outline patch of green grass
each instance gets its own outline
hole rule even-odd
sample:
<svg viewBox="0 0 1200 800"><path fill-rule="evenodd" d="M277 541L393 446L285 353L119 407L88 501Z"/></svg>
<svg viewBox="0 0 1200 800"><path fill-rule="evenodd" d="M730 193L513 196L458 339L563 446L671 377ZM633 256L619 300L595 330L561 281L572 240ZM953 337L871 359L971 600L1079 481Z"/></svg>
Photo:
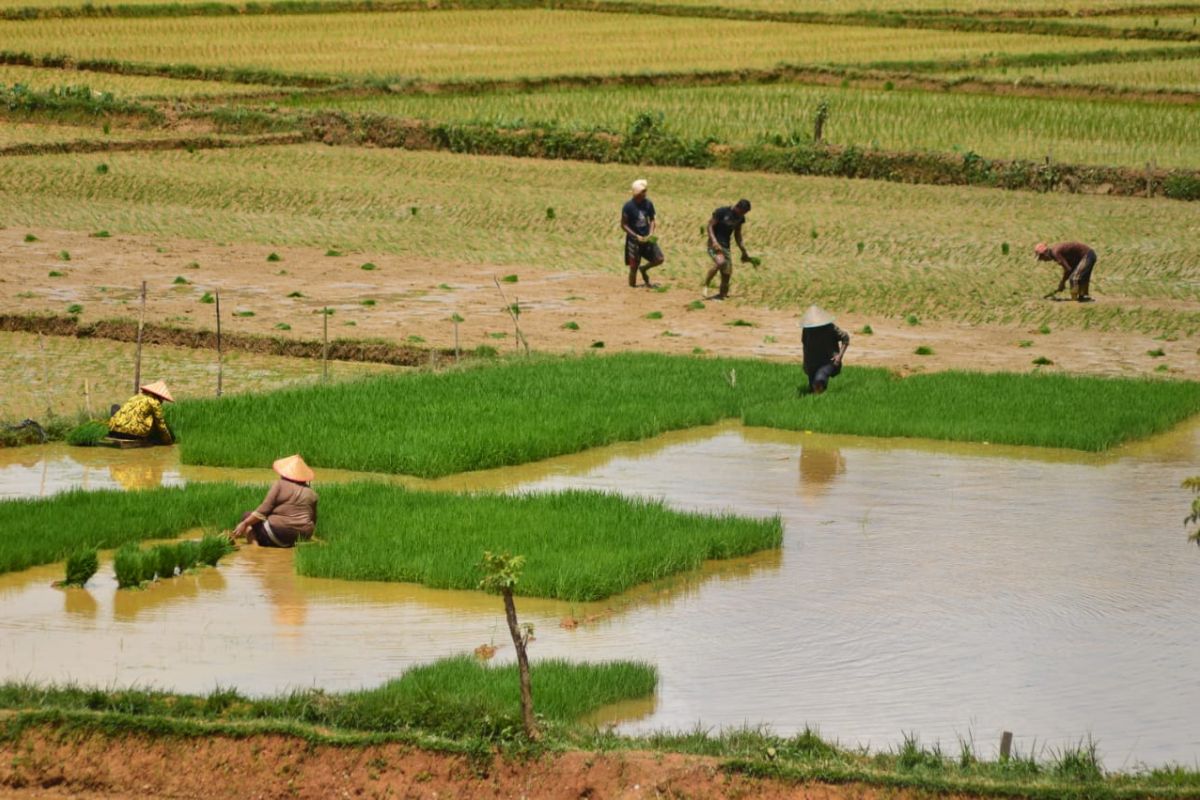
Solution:
<svg viewBox="0 0 1200 800"><path fill-rule="evenodd" d="M863 335L873 335L874 332L872 328L869 324L866 324L857 332Z"/></svg>
<svg viewBox="0 0 1200 800"><path fill-rule="evenodd" d="M508 283L517 283L519 279L518 275L514 274L510 274L500 278L501 282Z"/></svg>
<svg viewBox="0 0 1200 800"><path fill-rule="evenodd" d="M374 307L377 303L376 299L367 298L360 301L360 305L367 307Z"/></svg>
<svg viewBox="0 0 1200 800"><path fill-rule="evenodd" d="M578 323L574 321L568 321L561 326L563 329L575 331L580 330L580 327Z"/></svg>
<svg viewBox="0 0 1200 800"><path fill-rule="evenodd" d="M277 262L282 261L282 257L276 252L271 252L266 259L269 262Z"/></svg>
<svg viewBox="0 0 1200 800"><path fill-rule="evenodd" d="M234 317L247 318L254 317L256 312L249 310L240 310L233 313Z"/></svg>
<svg viewBox="0 0 1200 800"><path fill-rule="evenodd" d="M911 326L916 326L920 324L919 318L914 314L908 314L905 318L906 323Z"/></svg>
<svg viewBox="0 0 1200 800"><path fill-rule="evenodd" d="M660 311L653 311L646 314L644 318L648 320L658 320L663 318L663 313Z"/></svg>
<svg viewBox="0 0 1200 800"><path fill-rule="evenodd" d="M65 587L84 587L87 582L98 570L99 565L97 549L84 547L74 552L67 559L65 565L65 577L61 584Z"/></svg>
<svg viewBox="0 0 1200 800"><path fill-rule="evenodd" d="M453 291L453 287L445 283L440 283L437 288L448 291Z"/></svg>
<svg viewBox="0 0 1200 800"><path fill-rule="evenodd" d="M412 344L423 344L426 340L422 337L418 335L410 335L406 337L406 342Z"/></svg>
<svg viewBox="0 0 1200 800"><path fill-rule="evenodd" d="M605 342L601 340L596 340L591 343L588 347L595 349L603 349L605 346Z"/></svg>
<svg viewBox="0 0 1200 800"><path fill-rule="evenodd" d="M908 437L1068 448L1100 452L1128 440L1156 434L1200 411L1200 387L1199 383L1073 376L1051 373L979 373L952 371L898 378L886 370L848 367L823 396L805 395L795 399L752 406L742 415L746 424L777 428L888 437ZM1063 425L1080 406L1091 409L1086 425Z"/></svg>
<svg viewBox="0 0 1200 800"><path fill-rule="evenodd" d="M933 355L934 351L932 347L923 345L917 347L914 351L914 355L924 356Z"/></svg>
<svg viewBox="0 0 1200 800"><path fill-rule="evenodd" d="M200 264L195 261L191 261L185 265L185 269L200 269Z"/></svg>
<svg viewBox="0 0 1200 800"><path fill-rule="evenodd" d="M1051 327L1047 324L1043 323L1037 330L1038 334L1047 335L1051 333Z"/></svg>
<svg viewBox="0 0 1200 800"><path fill-rule="evenodd" d="M33 707L63 711L76 710L92 713L247 722L269 719L285 720L344 731L390 732L415 729L453 738L479 736L491 740L510 739L521 723L516 665L484 665L465 654L410 668L399 677L375 688L331 694L316 687L268 697L248 698L231 689L216 689L208 695L184 695L145 689L100 690L74 686L52 686L12 683L0 684L0 708L11 710ZM639 662L572 663L557 659L537 659L530 665L537 713L554 726L567 725L609 704L651 696L658 685L655 667Z"/></svg>
<svg viewBox="0 0 1200 800"><path fill-rule="evenodd" d="M65 273L56 270L52 270L48 272L48 277L52 278L63 277Z"/></svg>
<svg viewBox="0 0 1200 800"><path fill-rule="evenodd" d="M1165 350L1160 347L1147 351L1147 355L1153 358L1157 358L1165 356Z"/></svg>
<svg viewBox="0 0 1200 800"><path fill-rule="evenodd" d="M1032 363L1037 366L1044 366L1053 365L1054 362L1050 359L1043 356L1039 356L1033 359Z"/></svg>
<svg viewBox="0 0 1200 800"><path fill-rule="evenodd" d="M479 582L478 555L486 550L520 553L527 558L517 594L577 601L600 600L649 581L698 568L705 559L728 558L780 546L782 531L780 520L750 520L728 516L709 516L676 512L657 501L634 499L598 492L515 495L470 495L405 491L375 482L333 486L322 490L320 531L322 543L298 547L295 563L298 574L352 580L415 582L436 588L474 589ZM406 524L393 524L399 514Z"/></svg>
<svg viewBox="0 0 1200 800"><path fill-rule="evenodd" d="M700 300L693 300L687 304L686 309L687 311L701 310L706 307L704 303Z"/></svg>
<svg viewBox="0 0 1200 800"><path fill-rule="evenodd" d="M487 334L489 338L496 339L504 339L509 335L505 332L492 332Z"/></svg>
<svg viewBox="0 0 1200 800"><path fill-rule="evenodd" d="M26 243L30 243L39 241L38 237L30 233L29 233L24 236L24 240Z"/></svg>
<svg viewBox="0 0 1200 800"><path fill-rule="evenodd" d="M1034 341L1030 340L1020 340L1017 345L1021 348L1027 348L1032 347Z"/></svg>
<svg viewBox="0 0 1200 800"><path fill-rule="evenodd" d="M757 327L757 323L750 322L739 318L729 322L725 323L727 326L738 327Z"/></svg>
<svg viewBox="0 0 1200 800"><path fill-rule="evenodd" d="M67 309L67 313L71 315L78 315L83 312L84 308L81 304L70 304Z"/></svg>
<svg viewBox="0 0 1200 800"><path fill-rule="evenodd" d="M280 322L275 325L274 328L281 331L288 331L292 330L292 326L289 324Z"/></svg>
<svg viewBox="0 0 1200 800"><path fill-rule="evenodd" d="M108 427L106 423L101 421L92 420L83 423L71 430L66 436L65 441L72 446L95 446L108 435Z"/></svg>
<svg viewBox="0 0 1200 800"><path fill-rule="evenodd" d="M694 347L692 351L692 355L702 355L706 353L705 348L698 347Z"/></svg>
<svg viewBox="0 0 1200 800"><path fill-rule="evenodd" d="M215 303L215 299L214 295L210 292L206 291L202 295L199 300L200 303L209 304Z"/></svg>
<svg viewBox="0 0 1200 800"><path fill-rule="evenodd" d="M58 253L58 258L63 261L71 261L71 256L69 252L65 250L63 250Z"/></svg>
<svg viewBox="0 0 1200 800"><path fill-rule="evenodd" d="M303 293L297 290L291 292L286 295L287 298L302 298L306 296Z"/></svg>
<svg viewBox="0 0 1200 800"><path fill-rule="evenodd" d="M377 269L377 266L372 262L365 262L359 268L365 271L373 271Z"/></svg>
<svg viewBox="0 0 1200 800"><path fill-rule="evenodd" d="M1155 372L1168 372L1170 369L1167 364L1160 364L1155 367Z"/></svg>
<svg viewBox="0 0 1200 800"><path fill-rule="evenodd" d="M340 257L344 255L341 251L331 248L326 251L325 254L326 257Z"/></svg>
<svg viewBox="0 0 1200 800"><path fill-rule="evenodd" d="M107 230L99 230L89 234L89 238L111 238L111 233Z"/></svg>
<svg viewBox="0 0 1200 800"><path fill-rule="evenodd" d="M262 452L302 452L312 465L430 477L528 462L741 416L748 424L882 436L909 436L1102 450L1125 440L1157 433L1200 410L1200 383L1042 375L947 373L901 379L884 370L848 367L823 397L795 399L796 387L807 383L798 364L625 353L606 357L544 357L450 372L378 376L349 384L285 389L269 394L186 400L165 407L185 463L251 467L260 465ZM1081 404L1095 409L1085 425L1062 425ZM327 423L327 408L338 408L357 425L331 427ZM398 426L390 409L405 408L405 423ZM736 370L736 386L728 385L729 371Z"/></svg>

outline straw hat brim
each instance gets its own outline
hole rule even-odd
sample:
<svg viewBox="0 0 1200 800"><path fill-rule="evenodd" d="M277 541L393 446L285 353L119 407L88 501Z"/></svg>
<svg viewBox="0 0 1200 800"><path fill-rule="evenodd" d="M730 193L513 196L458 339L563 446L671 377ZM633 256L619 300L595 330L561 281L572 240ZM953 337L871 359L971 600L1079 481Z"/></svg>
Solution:
<svg viewBox="0 0 1200 800"><path fill-rule="evenodd" d="M139 391L153 395L167 402L174 402L174 399L165 382L161 380L139 387Z"/></svg>
<svg viewBox="0 0 1200 800"><path fill-rule="evenodd" d="M272 465L273 470L282 477L293 481L305 483L312 481L315 476L314 472L304 461L300 455L297 454L275 460Z"/></svg>
<svg viewBox="0 0 1200 800"><path fill-rule="evenodd" d="M807 309L800 322L801 328L814 328L832 324L835 320L834 316L814 304Z"/></svg>

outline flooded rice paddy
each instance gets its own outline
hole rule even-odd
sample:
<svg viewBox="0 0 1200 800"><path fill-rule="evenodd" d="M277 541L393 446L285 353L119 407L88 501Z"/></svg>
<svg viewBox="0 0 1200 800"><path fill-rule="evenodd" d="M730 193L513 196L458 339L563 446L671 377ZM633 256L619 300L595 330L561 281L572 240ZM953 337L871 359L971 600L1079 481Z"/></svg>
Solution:
<svg viewBox="0 0 1200 800"><path fill-rule="evenodd" d="M690 431L520 467L411 484L435 488L534 491L587 487L662 498L677 508L783 516L786 531L782 551L707 567L704 572L594 606L522 599L518 609L537 629L535 657L642 658L660 667L661 687L653 700L606 710L601 718L631 731L766 723L784 734L809 725L846 745L896 746L907 732L954 750L959 738L974 740L981 755L993 755L1001 730L1013 730L1021 751L1058 749L1093 737L1109 768L1200 760L1200 618L1193 603L1200 583L1200 550L1186 541L1181 523L1188 500L1178 483L1196 470L1200 426L1195 425L1101 456L1060 451L783 433L728 425ZM0 576L0 678L207 691L220 684L256 694L312 685L337 690L377 685L411 665L495 643L499 660L512 657L498 599L476 593L304 578L291 572L291 553L243 548L220 567L134 592L117 592L108 560L86 590L57 591L58 565ZM269 479L269 472L181 468L170 449L122 452L45 447L0 452L0 497L45 495L73 486L128 488L218 478ZM349 477L320 470L320 480Z"/></svg>

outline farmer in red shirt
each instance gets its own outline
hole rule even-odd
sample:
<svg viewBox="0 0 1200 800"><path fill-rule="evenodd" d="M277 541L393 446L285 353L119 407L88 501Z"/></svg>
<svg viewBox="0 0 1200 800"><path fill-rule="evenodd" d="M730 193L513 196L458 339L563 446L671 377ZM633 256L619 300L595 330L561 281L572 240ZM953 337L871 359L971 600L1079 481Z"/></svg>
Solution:
<svg viewBox="0 0 1200 800"><path fill-rule="evenodd" d="M1065 242L1050 246L1043 242L1034 247L1037 260L1056 262L1063 270L1062 277L1056 290L1046 296L1050 297L1063 291L1070 281L1071 299L1081 302L1092 302L1088 292L1091 274L1097 258L1094 250L1085 244L1078 242Z"/></svg>

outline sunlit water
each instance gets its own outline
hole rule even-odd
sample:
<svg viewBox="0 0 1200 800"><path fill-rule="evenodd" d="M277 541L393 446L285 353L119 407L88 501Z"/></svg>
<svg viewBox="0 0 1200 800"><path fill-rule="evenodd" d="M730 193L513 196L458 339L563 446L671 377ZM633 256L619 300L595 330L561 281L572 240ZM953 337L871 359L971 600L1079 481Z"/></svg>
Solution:
<svg viewBox="0 0 1200 800"><path fill-rule="evenodd" d="M592 607L521 599L522 616L537 625L535 657L642 658L659 666L661 681L656 699L620 710L624 731L765 723L785 734L810 725L844 744L894 747L907 731L954 749L959 738L973 738L981 755L992 755L1001 730L1013 730L1022 750L1060 748L1093 737L1110 768L1200 760L1200 617L1194 609L1200 581L1200 550L1186 542L1181 521L1188 498L1178 483L1194 472L1200 437L1197 426L1104 457L1042 450L803 435L725 426L429 484L441 488L545 490L586 487L659 497L680 508L783 516L784 548ZM412 665L494 642L501 660L512 656L497 599L476 593L434 591L411 586L308 579L293 575L288 552L243 549L218 568L135 592L116 592L108 562L85 590L53 590L60 565L0 577L0 678L148 686L200 692L222 684L258 694L306 685L335 690L376 685ZM179 468L170 450L115 452L43 448L0 455L0 495L29 497L80 484L129 488L217 477L268 477L270 473ZM570 630L560 620L600 617Z"/></svg>

